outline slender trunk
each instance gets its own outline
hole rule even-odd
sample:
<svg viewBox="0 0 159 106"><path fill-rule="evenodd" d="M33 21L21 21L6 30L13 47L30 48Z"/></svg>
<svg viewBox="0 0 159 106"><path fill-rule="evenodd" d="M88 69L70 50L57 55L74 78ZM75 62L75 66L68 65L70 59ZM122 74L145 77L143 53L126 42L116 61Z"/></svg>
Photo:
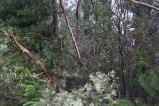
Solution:
<svg viewBox="0 0 159 106"><path fill-rule="evenodd" d="M121 90L120 89L121 92L121 98L126 97L126 87L125 78L124 65L124 61L123 48L122 42L121 38L122 40L121 35L119 35L119 48L120 62L120 70L121 70L119 74L120 74L121 84L121 88L120 86Z"/></svg>
<svg viewBox="0 0 159 106"><path fill-rule="evenodd" d="M53 35L57 36L58 34L58 20L57 7L57 1L56 0L52 0L52 15L53 19L52 24L52 29Z"/></svg>
<svg viewBox="0 0 159 106"><path fill-rule="evenodd" d="M79 49L78 44L77 46L77 41L76 40L73 32L70 25L70 22L67 15L66 14L64 9L63 2L62 0L59 0L60 4L60 6L64 15L64 17L65 21L70 33L74 44L75 50L78 56L79 62L81 67L85 66L84 65L82 61L81 55Z"/></svg>

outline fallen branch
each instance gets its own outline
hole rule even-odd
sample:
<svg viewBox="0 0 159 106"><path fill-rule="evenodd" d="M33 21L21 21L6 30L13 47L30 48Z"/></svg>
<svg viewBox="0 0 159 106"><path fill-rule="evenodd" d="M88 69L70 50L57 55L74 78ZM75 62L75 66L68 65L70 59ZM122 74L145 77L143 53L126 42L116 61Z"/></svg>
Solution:
<svg viewBox="0 0 159 106"><path fill-rule="evenodd" d="M78 56L79 61L81 66L83 66L83 64L80 53L76 40L74 36L74 34L70 26L70 23L68 18L65 12L62 0L59 0L60 6L62 10L62 12L64 15L65 21L71 35L72 39L74 43L75 49Z"/></svg>
<svg viewBox="0 0 159 106"><path fill-rule="evenodd" d="M159 8L155 7L156 6L149 5L149 4L138 1L134 0L129 0L132 2L136 4L142 5L150 8L154 10L155 10L159 11Z"/></svg>
<svg viewBox="0 0 159 106"><path fill-rule="evenodd" d="M39 65L43 73L50 82L55 86L56 90L58 90L58 84L56 80L54 78L48 71L45 66L40 60L33 56L33 54L27 49L18 42L12 33L4 31L5 30L0 29L1 32L7 37L11 39L11 40L19 50L26 54L26 55L35 61L35 63Z"/></svg>

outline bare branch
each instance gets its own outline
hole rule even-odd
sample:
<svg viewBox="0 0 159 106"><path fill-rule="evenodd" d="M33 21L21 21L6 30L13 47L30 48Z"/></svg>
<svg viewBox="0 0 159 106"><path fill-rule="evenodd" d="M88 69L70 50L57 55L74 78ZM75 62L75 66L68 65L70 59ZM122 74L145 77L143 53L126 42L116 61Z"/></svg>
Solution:
<svg viewBox="0 0 159 106"><path fill-rule="evenodd" d="M136 4L142 5L150 8L154 10L159 11L159 8L156 7L145 3L134 0L129 0L132 2Z"/></svg>
<svg viewBox="0 0 159 106"><path fill-rule="evenodd" d="M70 23L68 18L65 12L62 0L59 0L60 4L60 6L64 15L65 21L71 35L72 39L74 43L75 49L78 56L79 61L81 65L82 66L83 66L83 62L82 62L80 53L76 40L74 36L74 34L70 26Z"/></svg>
<svg viewBox="0 0 159 106"><path fill-rule="evenodd" d="M50 82L55 86L58 91L59 87L58 89L58 83L57 82L54 78L48 71L45 66L40 60L33 56L33 54L31 52L18 42L12 33L4 31L5 30L0 29L1 32L7 37L11 39L11 40L19 50L26 54L26 55L35 61L37 65L38 64L39 65L43 73Z"/></svg>

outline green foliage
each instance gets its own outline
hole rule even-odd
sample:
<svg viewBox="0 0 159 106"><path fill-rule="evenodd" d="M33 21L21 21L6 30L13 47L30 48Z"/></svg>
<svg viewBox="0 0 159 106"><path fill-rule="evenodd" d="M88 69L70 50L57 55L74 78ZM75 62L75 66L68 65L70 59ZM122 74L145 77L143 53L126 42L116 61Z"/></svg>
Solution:
<svg viewBox="0 0 159 106"><path fill-rule="evenodd" d="M48 0L1 0L0 3L0 19L4 21L8 24L12 26L16 26L23 27L29 26L33 24L36 24L41 21L45 19L46 21L46 18L50 15L49 8L49 4Z"/></svg>
<svg viewBox="0 0 159 106"><path fill-rule="evenodd" d="M141 86L145 89L145 91L151 95L155 96L159 96L159 68L158 67L151 70L146 74L141 75L139 78L139 82Z"/></svg>
<svg viewBox="0 0 159 106"><path fill-rule="evenodd" d="M142 98L136 98L134 102L135 104L135 105L130 101L125 99L121 99L115 100L112 104L112 106L151 106L149 105L142 100L140 99ZM157 106L157 105L156 104L156 106Z"/></svg>
<svg viewBox="0 0 159 106"><path fill-rule="evenodd" d="M114 101L113 106L134 106L130 101L122 99L123 100L118 100Z"/></svg>
<svg viewBox="0 0 159 106"><path fill-rule="evenodd" d="M27 85L25 89L25 91L24 96L31 97L35 98L33 97L36 96L37 90L35 86L33 85Z"/></svg>
<svg viewBox="0 0 159 106"><path fill-rule="evenodd" d="M109 106L113 101L113 97L116 96L116 91L117 85L116 80L114 76L114 72L110 72L109 74L105 74L100 72L95 73L97 74L91 74L90 77L90 82L86 83L84 86L77 90L74 90L70 93L66 91L61 92L57 94L51 91L48 91L47 88L44 94L43 93L43 97L40 101L39 106L53 105L58 106L86 106L84 105L93 106L101 106L105 105Z"/></svg>
<svg viewBox="0 0 159 106"><path fill-rule="evenodd" d="M136 103L134 104L137 104L139 106L151 106L146 103L140 98L136 98L134 102Z"/></svg>
<svg viewBox="0 0 159 106"><path fill-rule="evenodd" d="M13 69L15 70L9 71L5 70L1 75L0 82L0 89L6 91L2 93L6 93L8 95L14 95L16 99L17 98L19 99L14 102L18 105L23 106L21 105L28 106L38 106L36 105L39 100L40 96L41 98L41 93L43 90L43 89L47 87L47 84L45 79L39 74L31 74L29 69L25 67L24 66L19 64L20 65L16 65ZM15 84L16 82L16 86Z"/></svg>
<svg viewBox="0 0 159 106"><path fill-rule="evenodd" d="M136 53L134 62L133 67L138 70L141 70L142 67L147 67L148 68L150 66L151 62L151 60L149 56L146 51L137 50Z"/></svg>
<svg viewBox="0 0 159 106"><path fill-rule="evenodd" d="M96 106L134 106L134 102L138 106L150 106L145 102L149 102L154 104L158 102L159 90L159 72L157 68L150 70L149 69L157 65L154 60L158 60L158 53L159 49L158 42L159 38L157 33L153 33L158 31L158 20L151 9L148 9L139 5L131 5L131 2L124 0L116 0L113 5L112 0L82 0L80 4L79 15L79 22L76 22L75 12L73 7L75 2L67 4L67 0L63 0L66 12L70 20L70 24L75 34L75 38L77 41L84 67L79 67L78 63L78 59L76 59L77 54L74 49L74 46L69 35L68 29L64 23L64 19L61 13L59 6L57 6L58 10L59 34L61 35L54 37L52 31L52 21L53 11L51 5L51 0L0 0L0 26L1 28L13 33L17 40L32 53L33 53L35 57L42 61L50 73L58 80L62 80L59 84L62 91L59 93L55 93L52 86L41 73L40 67L36 65L36 61L29 58L23 53L17 49L13 43L9 39L1 37L0 40L0 66L2 65L2 69L0 68L0 94L0 105L6 104L11 100L1 98L1 93L16 98L14 102L10 101L16 106ZM74 87L76 84L70 82L70 86L75 89L70 91L60 86L61 83L64 85L68 84L66 80L68 76L72 76L89 79L86 84L78 89ZM134 39L134 45L129 44L129 31L134 36L130 35L130 39ZM152 96L142 97L144 92L143 89ZM124 86L118 85L124 83L126 95L122 94ZM146 2L153 4L154 0L142 0ZM140 76L138 81L143 88L142 91L138 83L136 83L138 76ZM135 31L131 32L129 28L134 27ZM122 99L118 99L125 96L128 98ZM133 102L128 101L131 98ZM137 98L135 97L140 97L143 99ZM156 6L158 3L154 3ZM142 101L146 99L148 101Z"/></svg>
<svg viewBox="0 0 159 106"><path fill-rule="evenodd" d="M37 102L38 103L37 101L30 101L22 105L25 106L38 106Z"/></svg>

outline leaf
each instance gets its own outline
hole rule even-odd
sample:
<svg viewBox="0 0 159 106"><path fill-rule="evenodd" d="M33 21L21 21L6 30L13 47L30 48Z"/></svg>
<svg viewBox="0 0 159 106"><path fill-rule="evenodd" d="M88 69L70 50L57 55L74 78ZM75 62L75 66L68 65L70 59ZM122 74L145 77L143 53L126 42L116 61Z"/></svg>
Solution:
<svg viewBox="0 0 159 106"><path fill-rule="evenodd" d="M24 96L29 96L27 97L36 96L34 94L36 93L36 89L34 85L27 85L25 91Z"/></svg>

